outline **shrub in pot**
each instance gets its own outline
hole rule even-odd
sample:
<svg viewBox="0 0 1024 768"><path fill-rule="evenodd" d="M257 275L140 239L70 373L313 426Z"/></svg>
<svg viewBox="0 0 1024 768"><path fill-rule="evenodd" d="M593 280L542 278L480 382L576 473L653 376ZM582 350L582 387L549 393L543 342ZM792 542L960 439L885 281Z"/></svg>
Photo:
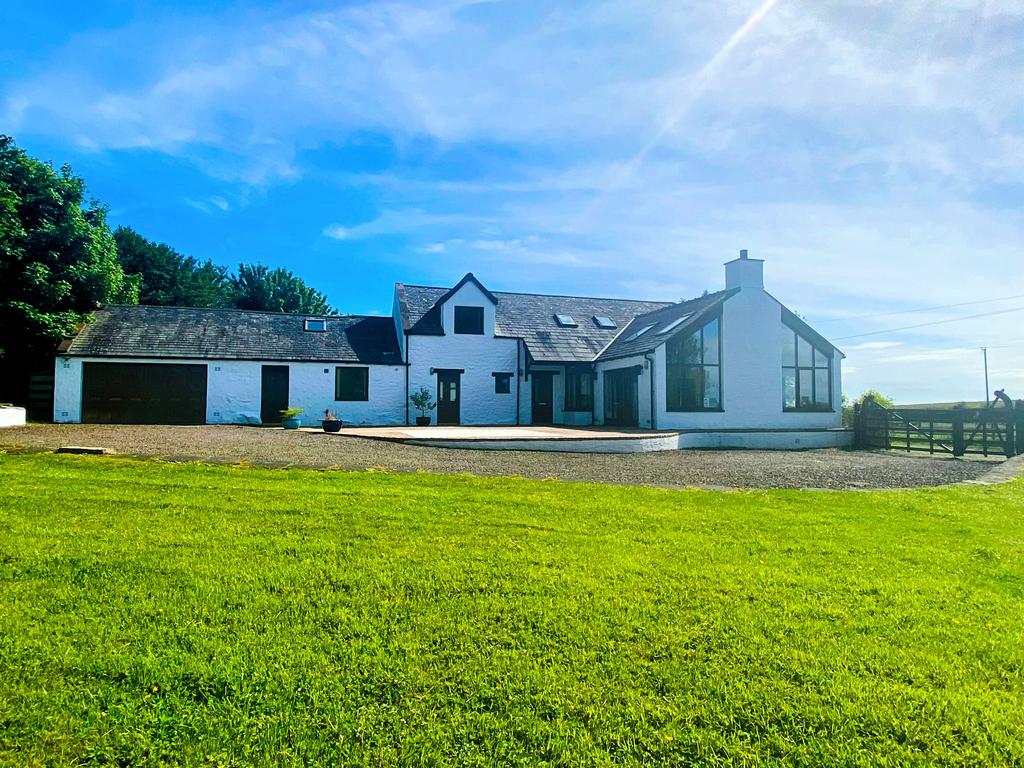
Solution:
<svg viewBox="0 0 1024 768"><path fill-rule="evenodd" d="M433 410L436 406L429 390L422 386L410 396L410 401L415 408L420 411L420 416L416 417L416 426L428 426L431 422L429 411Z"/></svg>
<svg viewBox="0 0 1024 768"><path fill-rule="evenodd" d="M329 433L335 433L339 432L343 424L342 420L337 417L330 409L324 411L324 418L321 423L323 431Z"/></svg>
<svg viewBox="0 0 1024 768"><path fill-rule="evenodd" d="M280 411L282 428L287 429L298 429L301 425L301 420L299 417L304 411L300 408L288 408Z"/></svg>

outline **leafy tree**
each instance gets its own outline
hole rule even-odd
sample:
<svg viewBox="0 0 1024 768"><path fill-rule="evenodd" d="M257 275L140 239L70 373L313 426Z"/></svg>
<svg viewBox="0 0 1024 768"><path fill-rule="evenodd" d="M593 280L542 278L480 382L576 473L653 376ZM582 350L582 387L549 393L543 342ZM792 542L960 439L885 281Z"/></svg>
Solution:
<svg viewBox="0 0 1024 768"><path fill-rule="evenodd" d="M106 209L95 200L86 200L86 184L66 165L56 172L52 166L29 156L8 136L0 136L0 329L0 399L24 400L29 374L36 370L52 368L53 355L61 337L68 334L96 308L105 303L136 303L139 281L126 277L117 259L115 243L106 221Z"/></svg>
<svg viewBox="0 0 1024 768"><path fill-rule="evenodd" d="M240 264L236 275L232 275L231 282L234 295L234 304L237 308L246 309L320 315L333 314L334 310L328 303L325 295L305 284L303 280L286 269L278 268L271 270L266 266L261 264L252 265Z"/></svg>
<svg viewBox="0 0 1024 768"><path fill-rule="evenodd" d="M115 229L114 236L120 262L126 274L140 276L139 303L166 306L214 307L230 306L233 299L228 270L209 261L203 262L182 254L166 244L150 241L129 227L122 226Z"/></svg>

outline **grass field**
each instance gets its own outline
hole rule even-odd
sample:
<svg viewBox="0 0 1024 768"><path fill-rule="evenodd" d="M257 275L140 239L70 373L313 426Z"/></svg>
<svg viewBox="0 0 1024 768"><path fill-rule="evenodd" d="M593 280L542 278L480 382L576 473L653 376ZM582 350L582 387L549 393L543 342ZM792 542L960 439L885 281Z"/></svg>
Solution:
<svg viewBox="0 0 1024 768"><path fill-rule="evenodd" d="M639 764L803 765L1020 764L1024 756L1024 480L1001 486L870 493L673 491L521 480L178 465L105 458L0 455L0 762L11 765L68 764L634 765Z"/></svg>

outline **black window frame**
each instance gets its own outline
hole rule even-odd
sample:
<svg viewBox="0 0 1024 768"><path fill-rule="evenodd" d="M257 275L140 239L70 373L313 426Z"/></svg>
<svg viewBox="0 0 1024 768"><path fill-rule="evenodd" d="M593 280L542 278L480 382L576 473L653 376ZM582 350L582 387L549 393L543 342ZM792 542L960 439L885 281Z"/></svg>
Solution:
<svg viewBox="0 0 1024 768"><path fill-rule="evenodd" d="M511 394L511 383L512 373L502 372L494 372L492 375L494 378L495 389L494 390L495 394Z"/></svg>
<svg viewBox="0 0 1024 768"><path fill-rule="evenodd" d="M369 367L365 366L337 366L335 369L335 385L334 400L337 402L365 402L369 400ZM347 372L361 372L362 396L352 397L343 395L341 388L342 371Z"/></svg>
<svg viewBox="0 0 1024 768"><path fill-rule="evenodd" d="M665 397L666 411L676 413L724 412L723 351L723 329L722 316L720 312L707 319L699 328L688 328L671 336L665 343L666 350L665 355ZM702 377L700 381L704 382L709 368L714 369L718 383L718 406L707 406L687 407L682 405L674 406L671 394L673 375L679 375L682 382L688 369L700 369ZM692 363L670 362L670 345L683 343L686 339L699 334L700 362ZM711 363L705 362L705 351L704 332L711 323L716 323L717 333L717 362ZM699 402L703 403L703 396Z"/></svg>
<svg viewBox="0 0 1024 768"><path fill-rule="evenodd" d="M567 368L565 372L563 412L591 412L593 408L594 387L593 372L589 369L579 369ZM583 392L575 383L587 381L589 392Z"/></svg>
<svg viewBox="0 0 1024 768"><path fill-rule="evenodd" d="M834 380L833 367L834 361L833 350L816 344L812 339L787 323L783 323L782 355L786 354L786 334L792 334L793 342L793 360L791 365L783 356L782 363L783 409L784 413L834 413ZM828 384L828 401L827 405L818 402L817 394L817 371L827 370ZM809 372L811 385L810 405L801 405L801 376L802 372ZM788 406L786 399L787 376L793 376L794 398L795 406ZM805 365L801 358L800 349L802 340L810 350L810 363ZM823 365L818 363L818 354L826 359Z"/></svg>
<svg viewBox="0 0 1024 768"><path fill-rule="evenodd" d="M455 305L453 313L453 333L461 335L484 335L485 317L484 307L480 306L475 306Z"/></svg>

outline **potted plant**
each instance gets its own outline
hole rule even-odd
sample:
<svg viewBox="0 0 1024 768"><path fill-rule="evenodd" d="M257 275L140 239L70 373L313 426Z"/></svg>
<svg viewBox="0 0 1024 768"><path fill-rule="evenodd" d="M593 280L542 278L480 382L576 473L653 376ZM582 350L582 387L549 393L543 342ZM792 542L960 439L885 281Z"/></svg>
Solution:
<svg viewBox="0 0 1024 768"><path fill-rule="evenodd" d="M434 409L436 405L429 390L425 387L421 386L417 391L410 396L410 400L414 407L419 410L421 415L416 417L416 426L428 426L431 422L431 417L428 412Z"/></svg>
<svg viewBox="0 0 1024 768"><path fill-rule="evenodd" d="M282 428L287 429L298 429L301 425L301 419L298 417L304 412L302 408L288 408L280 411Z"/></svg>
<svg viewBox="0 0 1024 768"><path fill-rule="evenodd" d="M331 410L327 409L324 413L324 417L322 421L322 428L325 433L336 433L340 431L343 423Z"/></svg>

